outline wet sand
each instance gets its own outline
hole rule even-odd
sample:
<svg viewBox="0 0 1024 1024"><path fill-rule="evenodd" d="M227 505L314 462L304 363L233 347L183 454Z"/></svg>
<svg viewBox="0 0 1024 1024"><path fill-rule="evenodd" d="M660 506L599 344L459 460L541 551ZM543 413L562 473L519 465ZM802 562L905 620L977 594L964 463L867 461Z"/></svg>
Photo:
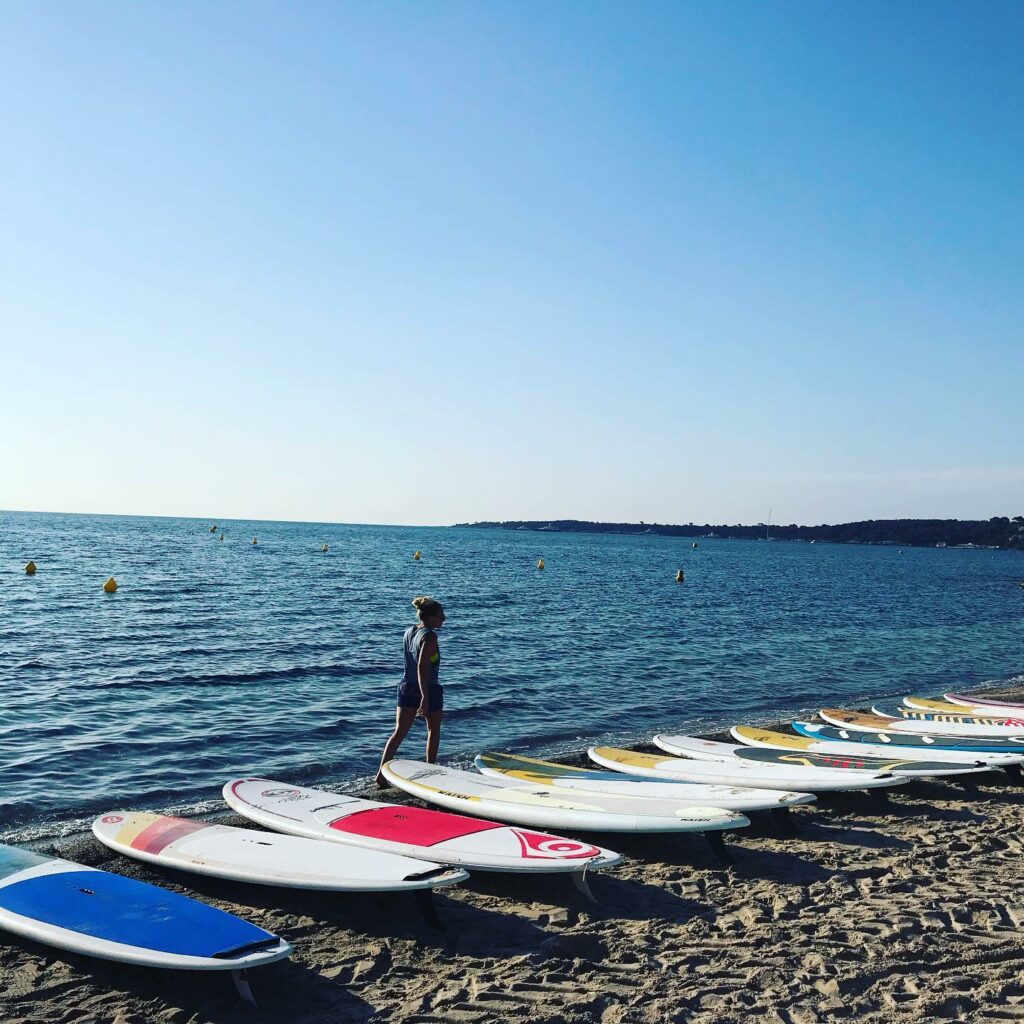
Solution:
<svg viewBox="0 0 1024 1024"><path fill-rule="evenodd" d="M258 1021L303 1024L525 1021L576 1024L719 1024L756 1020L765 1024L806 1024L845 1019L867 1022L969 1021L978 1024L1024 1019L1024 790L1003 773L989 773L969 782L918 782L875 796L860 793L830 797L792 812L799 835L787 838L767 816L727 838L736 865L720 865L700 835L635 837L601 834L592 838L628 856L624 866L590 879L599 907L585 903L566 880L480 874L434 898L444 931L432 930L409 895L323 897L163 872L112 854L88 837L48 850L198 896L277 932L296 947L292 959L252 973L260 1009L238 1003L228 977L155 971L101 963L0 935L0 1021L130 1024ZM229 814L216 820L243 823Z"/></svg>

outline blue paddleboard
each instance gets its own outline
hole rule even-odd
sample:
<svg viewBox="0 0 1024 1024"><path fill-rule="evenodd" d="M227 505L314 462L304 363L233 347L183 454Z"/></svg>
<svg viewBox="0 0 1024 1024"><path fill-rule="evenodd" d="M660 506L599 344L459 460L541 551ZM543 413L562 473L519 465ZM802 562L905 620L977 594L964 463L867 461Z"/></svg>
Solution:
<svg viewBox="0 0 1024 1024"><path fill-rule="evenodd" d="M235 916L185 896L123 876L0 844L0 929L47 945L98 958L155 967L200 970L243 970L280 959L290 954L290 946L282 939Z"/></svg>

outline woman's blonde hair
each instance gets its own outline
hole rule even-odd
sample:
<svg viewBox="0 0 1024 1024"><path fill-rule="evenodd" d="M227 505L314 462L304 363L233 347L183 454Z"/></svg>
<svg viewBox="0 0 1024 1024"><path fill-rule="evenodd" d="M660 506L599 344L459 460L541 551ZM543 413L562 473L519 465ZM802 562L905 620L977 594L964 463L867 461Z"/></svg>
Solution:
<svg viewBox="0 0 1024 1024"><path fill-rule="evenodd" d="M428 596L419 595L413 598L411 603L417 609L418 617L421 622L426 618L434 615L439 612L443 612L443 607L439 602Z"/></svg>

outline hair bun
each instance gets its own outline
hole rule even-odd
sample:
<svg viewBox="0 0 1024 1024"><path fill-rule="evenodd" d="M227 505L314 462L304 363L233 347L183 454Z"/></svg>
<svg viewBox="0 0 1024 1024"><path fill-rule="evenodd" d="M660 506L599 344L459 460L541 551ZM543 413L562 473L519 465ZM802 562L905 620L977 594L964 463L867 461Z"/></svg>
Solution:
<svg viewBox="0 0 1024 1024"><path fill-rule="evenodd" d="M419 595L414 597L411 602L414 607L421 609L433 603L433 599L428 596Z"/></svg>

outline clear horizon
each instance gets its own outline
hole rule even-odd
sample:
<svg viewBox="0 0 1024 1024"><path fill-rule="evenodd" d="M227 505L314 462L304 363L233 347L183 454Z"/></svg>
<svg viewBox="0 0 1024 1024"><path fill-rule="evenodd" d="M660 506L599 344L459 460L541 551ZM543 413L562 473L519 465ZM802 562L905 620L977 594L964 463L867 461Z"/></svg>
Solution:
<svg viewBox="0 0 1024 1024"><path fill-rule="evenodd" d="M0 509L0 514L100 516L123 518L188 519L201 523L214 524L226 530L233 523L267 523L407 529L441 529L484 522L592 522L598 525L622 524L672 527L687 526L736 527L764 527L767 521L742 522L724 520L720 522L689 520L581 520L576 517L559 516L531 518L526 520L505 518L500 520L458 520L448 523L378 523L308 519L276 519L245 516L174 515L141 513L57 511L25 509ZM1004 513L996 513L973 520L956 519L951 517L905 517L901 520L883 520L878 517L871 517L866 520L854 520L827 522L813 522L771 520L771 527L785 528L795 526L840 526L851 522L872 521L935 521L986 522ZM1007 513L1005 517L1012 520L1013 514Z"/></svg>
<svg viewBox="0 0 1024 1024"><path fill-rule="evenodd" d="M413 4L213 7L188 1L173 6L45 3L8 7L0 49L7 149L0 187L0 301L6 393L0 407L0 505L94 513L205 517L217 507L260 520L438 525L481 520L568 518L607 522L750 523L831 523L900 518L987 519L1024 510L1024 461L1015 416L1024 375L1024 141L1013 117L1024 101L1024 8L1015 3L720 3Z"/></svg>

